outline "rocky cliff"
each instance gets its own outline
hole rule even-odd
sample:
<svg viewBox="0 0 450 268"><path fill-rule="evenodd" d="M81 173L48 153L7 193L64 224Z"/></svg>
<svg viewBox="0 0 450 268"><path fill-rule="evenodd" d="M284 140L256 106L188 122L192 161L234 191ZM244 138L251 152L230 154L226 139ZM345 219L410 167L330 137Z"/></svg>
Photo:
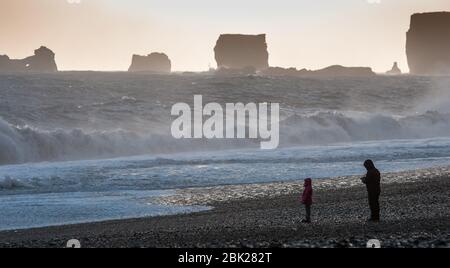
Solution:
<svg viewBox="0 0 450 268"><path fill-rule="evenodd" d="M410 71L411 74L424 75L450 75L450 12L438 12L434 13L424 13L412 15L410 28L407 34L407 40L406 49Z"/></svg>
<svg viewBox="0 0 450 268"><path fill-rule="evenodd" d="M223 68L232 69L254 68L257 70L263 70L269 67L268 58L269 58L269 54L267 50L266 36L265 34L257 35L248 35L226 34L220 36L214 49L216 62L219 69Z"/></svg>
<svg viewBox="0 0 450 268"><path fill-rule="evenodd" d="M34 55L23 59L10 59L7 55L0 56L0 72L24 72L28 71L33 72L56 72L58 69L55 60L55 54L51 50L43 46L36 50L35 49Z"/></svg>
<svg viewBox="0 0 450 268"><path fill-rule="evenodd" d="M133 55L132 62L128 72L143 72L164 73L171 73L171 62L169 58L166 54L162 53L152 53L147 56Z"/></svg>

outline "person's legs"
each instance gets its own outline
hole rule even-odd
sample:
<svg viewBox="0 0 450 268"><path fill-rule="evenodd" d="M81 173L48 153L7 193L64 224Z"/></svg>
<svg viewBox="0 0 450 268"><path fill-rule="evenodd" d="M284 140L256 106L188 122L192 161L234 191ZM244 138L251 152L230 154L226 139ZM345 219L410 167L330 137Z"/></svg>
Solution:
<svg viewBox="0 0 450 268"><path fill-rule="evenodd" d="M376 194L373 201L374 202L373 207L374 205L374 212L373 219L377 221L381 220L380 219L380 208L379 199L380 195L378 194Z"/></svg>
<svg viewBox="0 0 450 268"><path fill-rule="evenodd" d="M368 202L370 210L370 220L372 220L374 215L374 206L373 197L371 193L369 191L368 193Z"/></svg>
<svg viewBox="0 0 450 268"><path fill-rule="evenodd" d="M306 206L305 204L306 216L306 221L309 222L311 221L311 205L307 204Z"/></svg>
<svg viewBox="0 0 450 268"><path fill-rule="evenodd" d="M380 213L379 198L379 194L375 193L369 193L369 205L371 212L371 220L378 221L380 220Z"/></svg>

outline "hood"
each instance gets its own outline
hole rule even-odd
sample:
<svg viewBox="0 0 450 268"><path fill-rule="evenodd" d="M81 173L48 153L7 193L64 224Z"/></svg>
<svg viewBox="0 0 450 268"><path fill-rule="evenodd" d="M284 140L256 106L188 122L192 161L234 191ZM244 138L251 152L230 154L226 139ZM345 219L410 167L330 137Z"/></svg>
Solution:
<svg viewBox="0 0 450 268"><path fill-rule="evenodd" d="M368 170L372 170L375 169L375 166L372 160L366 160L364 163L364 167Z"/></svg>
<svg viewBox="0 0 450 268"><path fill-rule="evenodd" d="M304 180L304 185L305 187L313 185L312 184L312 179L310 178L308 178Z"/></svg>

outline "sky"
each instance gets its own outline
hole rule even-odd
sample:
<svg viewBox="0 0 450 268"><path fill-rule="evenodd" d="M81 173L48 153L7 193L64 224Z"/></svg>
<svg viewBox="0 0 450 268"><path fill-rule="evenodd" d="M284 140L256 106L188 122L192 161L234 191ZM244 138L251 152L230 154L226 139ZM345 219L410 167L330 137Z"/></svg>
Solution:
<svg viewBox="0 0 450 268"><path fill-rule="evenodd" d="M410 16L416 12L450 11L450 0L278 0L274 1L260 0L104 0L0 0L0 54L6 54L13 58L23 58L32 54L35 48L45 45L56 53L56 60L60 70L84 70L119 71L128 69L133 54L145 55L154 52L164 52L171 58L174 71L203 71L216 66L213 49L220 34L227 33L256 34L266 33L271 66L317 69L336 64L348 66L368 66L379 72L386 72L397 60L401 69L408 71L405 51L406 33L409 27Z"/></svg>

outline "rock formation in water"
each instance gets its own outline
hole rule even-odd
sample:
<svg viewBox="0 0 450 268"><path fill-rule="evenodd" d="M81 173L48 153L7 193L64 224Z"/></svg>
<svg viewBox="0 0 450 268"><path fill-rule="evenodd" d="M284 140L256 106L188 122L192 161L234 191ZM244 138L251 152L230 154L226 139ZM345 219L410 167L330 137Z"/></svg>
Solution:
<svg viewBox="0 0 450 268"><path fill-rule="evenodd" d="M392 68L392 69L387 72L386 73L386 74L391 75L401 75L402 73L401 69L398 67L398 63L396 62L394 62L394 64Z"/></svg>
<svg viewBox="0 0 450 268"><path fill-rule="evenodd" d="M43 46L38 49L34 51L34 55L23 59L11 59L5 55L0 55L0 72L24 72L28 71L33 72L56 72L58 69L55 60L55 54L51 50Z"/></svg>
<svg viewBox="0 0 450 268"><path fill-rule="evenodd" d="M424 13L412 15L410 28L407 34L407 40L406 49L410 71L411 74L422 75L450 75L450 12L437 12L433 13Z"/></svg>
<svg viewBox="0 0 450 268"><path fill-rule="evenodd" d="M214 49L216 62L219 69L225 68L226 69L238 69L253 68L257 70L263 70L268 68L269 66L268 60L269 56L267 49L266 36L265 34L257 35L248 35L226 34L220 36Z"/></svg>
<svg viewBox="0 0 450 268"><path fill-rule="evenodd" d="M346 67L338 65L334 65L320 70L314 71L313 74L319 76L329 76L333 77L338 76L346 76L350 77L363 76L370 76L375 75L371 68L367 67Z"/></svg>
<svg viewBox="0 0 450 268"><path fill-rule="evenodd" d="M286 76L309 77L348 77L371 76L376 75L371 68L367 67L346 67L338 65L334 65L320 70L308 70L304 69L300 70L293 68L286 69L278 67L271 67L267 69L260 72L260 74L264 75L273 76Z"/></svg>
<svg viewBox="0 0 450 268"><path fill-rule="evenodd" d="M171 73L171 62L169 58L166 54L162 53L152 53L147 56L133 55L132 62L128 72L143 72L164 73Z"/></svg>

